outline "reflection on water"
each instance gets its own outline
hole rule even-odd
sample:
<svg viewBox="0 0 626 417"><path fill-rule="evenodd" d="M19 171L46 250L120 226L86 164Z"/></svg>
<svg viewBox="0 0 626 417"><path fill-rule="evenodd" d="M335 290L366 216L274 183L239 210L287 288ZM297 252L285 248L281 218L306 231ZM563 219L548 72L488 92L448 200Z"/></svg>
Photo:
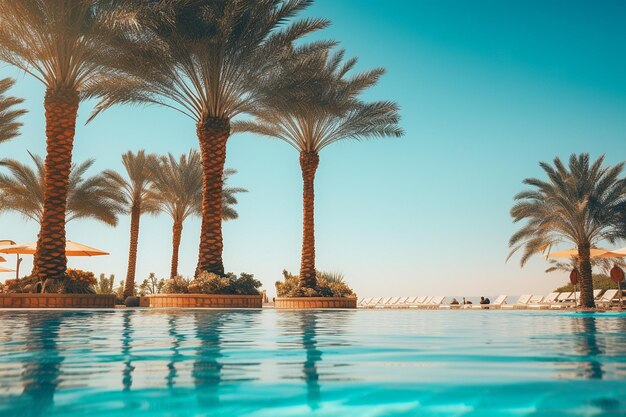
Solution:
<svg viewBox="0 0 626 417"><path fill-rule="evenodd" d="M167 364L168 372L166 378L166 384L168 388L174 388L177 374L176 363L182 361L183 357L180 352L180 349L185 340L184 335L177 331L177 326L178 316L174 314L170 314L167 320L168 324L168 333L172 341L171 344L171 354L169 362Z"/></svg>
<svg viewBox="0 0 626 417"><path fill-rule="evenodd" d="M602 365L599 360L603 353L599 345L597 337L598 330L596 324L596 320L594 316L590 315L582 315L584 316L574 318L573 322L576 328L575 334L579 341L576 345L581 355L581 359L579 371L579 375L591 379L602 379L603 375Z"/></svg>
<svg viewBox="0 0 626 417"><path fill-rule="evenodd" d="M134 313L133 311L124 311L123 313L122 334L122 354L124 366L122 374L122 385L124 390L127 391L131 389L132 385L132 373L135 368L132 364L131 347L133 333L133 329L131 320Z"/></svg>
<svg viewBox="0 0 626 417"><path fill-rule="evenodd" d="M222 357L220 342L221 344L220 334L222 323L222 314L208 314L198 313L194 315L196 326L196 336L200 343L193 366L193 371L192 373L195 387L198 393L198 400L200 405L205 408L209 408L219 401L218 389L221 381L221 371L224 366L217 361Z"/></svg>
<svg viewBox="0 0 626 417"><path fill-rule="evenodd" d="M303 366L304 376L307 387L307 404L313 409L318 408L321 396L317 363L322 360L322 352L317 347L316 335L317 327L317 320L316 313L308 313L304 312L301 316L302 342L304 348L306 352L306 359Z"/></svg>
<svg viewBox="0 0 626 417"><path fill-rule="evenodd" d="M58 349L57 342L62 321L62 314L56 314L37 316L31 315L26 317L25 324L28 335L26 339L25 349L34 355L23 364L23 370L21 377L24 388L22 394L23 399L21 403L27 406L18 410L16 415L27 417L43 416L48 408L53 404L54 394L60 382L61 366L63 360L62 351Z"/></svg>
<svg viewBox="0 0 626 417"><path fill-rule="evenodd" d="M307 311L156 311L136 310L110 312L0 311L0 417L81 416L124 416L132 410L133 417L216 415L295 416L321 413L325 415L402 415L439 416L442 408L458 410L457 415L471 414L477 408L491 411L485 415L519 415L519 410L532 409L539 415L626 415L626 314L566 314L549 312Z"/></svg>

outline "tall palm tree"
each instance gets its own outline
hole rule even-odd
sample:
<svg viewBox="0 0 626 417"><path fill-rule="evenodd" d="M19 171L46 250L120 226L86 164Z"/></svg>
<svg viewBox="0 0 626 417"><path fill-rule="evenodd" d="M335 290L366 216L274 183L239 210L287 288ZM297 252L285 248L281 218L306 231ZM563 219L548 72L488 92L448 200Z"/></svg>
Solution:
<svg viewBox="0 0 626 417"><path fill-rule="evenodd" d="M66 222L76 219L92 218L112 226L116 226L118 221L118 215L123 212L123 197L116 188L112 186L103 175L99 174L89 177L85 177L86 172L91 168L96 160L90 159L80 164L72 164L69 177ZM14 211L41 224L44 210L45 171L43 159L37 155L29 154L34 164L34 168L13 159L0 160L0 166L9 169L10 175L0 174L0 210Z"/></svg>
<svg viewBox="0 0 626 417"><path fill-rule="evenodd" d="M0 60L15 66L43 83L46 89L44 103L46 122L46 144L44 208L38 241L36 270L42 280L62 278L66 271L65 240L65 213L76 118L81 94L87 87L93 95L98 95L97 81L103 73L110 73L107 63L115 61L114 49L106 47L106 37L115 25L109 24L117 3L123 3L123 0L0 0Z"/></svg>
<svg viewBox="0 0 626 417"><path fill-rule="evenodd" d="M135 153L130 151L122 155L122 163L126 172L126 178L113 170L107 170L103 174L113 186L117 187L124 194L126 205L126 212L131 214L129 255L128 266L123 297L134 296L138 241L141 215L147 213L156 214L159 209L155 193L152 188L151 167L155 164L156 156L146 154L143 149Z"/></svg>
<svg viewBox="0 0 626 417"><path fill-rule="evenodd" d="M206 271L224 275L221 200L227 141L231 132L230 122L233 117L254 109L261 98L276 94L280 88L295 88L294 84L268 84L269 76L280 61L285 60L294 49L293 42L314 31L326 27L329 22L321 19L303 19L287 25L288 21L311 4L312 0L177 0L168 2L141 2L125 39L119 40L128 54L117 62L126 73L122 80L114 77L110 82L109 94L97 106L93 116L115 104L126 103L154 103L173 108L195 121L202 159L203 178L202 221L198 263L195 272Z"/></svg>
<svg viewBox="0 0 626 417"><path fill-rule="evenodd" d="M294 147L299 153L303 182L303 238L300 273L300 286L302 290L308 289L308 294L313 294L316 284L314 223L314 181L319 162L319 154L321 150L332 144L343 140L403 136L403 131L398 125L400 118L397 105L393 102L383 101L367 103L359 100L358 96L368 88L376 84L383 72L381 68L349 76L356 63L356 59L343 60L344 52L331 53L327 50L320 50L317 59L311 59L307 64L316 77L321 77L323 84L303 82L303 90L299 92L310 105L303 107L278 106L274 103L258 108L253 112L255 119L247 121L238 121L233 124L233 132L250 132L279 139Z"/></svg>
<svg viewBox="0 0 626 417"><path fill-rule="evenodd" d="M200 153L192 149L188 154L182 154L178 160L171 154L162 157L159 162L152 168L151 173L155 191L157 195L160 210L170 216L173 220L172 239L172 246L171 277L178 275L178 257L184 221L190 216L200 214L202 206L202 184L203 178ZM228 187L224 186L222 202L223 206L222 212L223 220L235 219L239 216L233 206L237 201L235 194L246 191L245 189ZM237 171L230 169L226 169L224 182Z"/></svg>
<svg viewBox="0 0 626 417"><path fill-rule="evenodd" d="M8 90L13 86L14 80L9 78L0 79L0 143L5 142L15 137L19 134L19 128L23 125L17 121L20 116L26 113L26 110L18 109L17 106L23 103L23 99L13 97L7 95Z"/></svg>
<svg viewBox="0 0 626 417"><path fill-rule="evenodd" d="M511 249L508 259L521 248L522 254L520 262L523 267L532 255L544 253L560 242L567 242L577 246L581 277L581 305L590 308L594 307L592 272L590 258L590 249L604 240L612 243L619 238L619 222L626 208L626 180L620 177L624 164L620 163L614 166L604 166L604 155L592 162L588 154L571 154L567 167L558 157L553 160L553 165L543 162L539 164L548 176L547 180L532 178L524 179L524 183L532 188L515 195L516 204L511 210L511 215L516 223L525 219L526 223L511 237L509 244Z"/></svg>

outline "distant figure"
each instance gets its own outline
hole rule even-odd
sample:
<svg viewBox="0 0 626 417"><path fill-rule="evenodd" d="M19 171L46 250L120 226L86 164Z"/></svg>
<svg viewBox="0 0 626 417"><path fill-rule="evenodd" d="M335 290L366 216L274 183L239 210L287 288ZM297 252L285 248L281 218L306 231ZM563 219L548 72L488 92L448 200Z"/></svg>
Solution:
<svg viewBox="0 0 626 417"><path fill-rule="evenodd" d="M481 305L486 304L487 304L485 299L486 298L481 296L480 299L480 303Z"/></svg>
<svg viewBox="0 0 626 417"><path fill-rule="evenodd" d="M483 304L490 304L490 300L487 296L487 298L485 298L485 303Z"/></svg>
<svg viewBox="0 0 626 417"><path fill-rule="evenodd" d="M464 297L463 296L462 303L464 305L472 304L472 302L470 301L466 301L466 298Z"/></svg>
<svg viewBox="0 0 626 417"><path fill-rule="evenodd" d="M451 302L449 303L452 305L459 305L459 303L456 298L453 298Z"/></svg>

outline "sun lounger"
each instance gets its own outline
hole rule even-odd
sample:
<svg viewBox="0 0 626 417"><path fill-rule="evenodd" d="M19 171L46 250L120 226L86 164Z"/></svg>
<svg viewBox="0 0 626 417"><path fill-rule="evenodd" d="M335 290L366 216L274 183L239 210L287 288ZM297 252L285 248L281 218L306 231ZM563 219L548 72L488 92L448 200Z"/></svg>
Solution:
<svg viewBox="0 0 626 417"><path fill-rule="evenodd" d="M406 301L404 302L404 306L406 307L410 307L415 304L420 297L408 297Z"/></svg>
<svg viewBox="0 0 626 417"><path fill-rule="evenodd" d="M391 300L392 302L393 297L388 297L386 298L385 298L374 307L379 308L384 308L389 307Z"/></svg>
<svg viewBox="0 0 626 417"><path fill-rule="evenodd" d="M400 297L398 301L396 302L394 306L397 308L403 308L407 307L407 301L411 298L409 297Z"/></svg>
<svg viewBox="0 0 626 417"><path fill-rule="evenodd" d="M601 289L597 289L593 291L593 294L594 300L598 301L603 290Z"/></svg>
<svg viewBox="0 0 626 417"><path fill-rule="evenodd" d="M412 308L423 308L432 298L433 297L421 296L414 300L416 301L409 306Z"/></svg>
<svg viewBox="0 0 626 417"><path fill-rule="evenodd" d="M531 300L532 294L524 294L519 297L517 301L513 304L502 305L501 308L504 309L522 309L526 308L530 300Z"/></svg>
<svg viewBox="0 0 626 417"><path fill-rule="evenodd" d="M618 290L614 289L610 289L605 291L605 292L596 303L598 307L604 307L604 308L608 307L615 301L619 301L620 299L618 296Z"/></svg>
<svg viewBox="0 0 626 417"><path fill-rule="evenodd" d="M369 308L374 308L378 305L382 303L383 299L382 297L374 297L371 301L367 306Z"/></svg>
<svg viewBox="0 0 626 417"><path fill-rule="evenodd" d="M444 296L437 296L432 298L428 304L426 304L426 308L435 309L435 308L439 308L443 303L446 297Z"/></svg>
<svg viewBox="0 0 626 417"><path fill-rule="evenodd" d="M542 296L533 296L529 302L527 306L528 309L549 309L551 304L555 303L560 294L559 292L553 292L544 297Z"/></svg>
<svg viewBox="0 0 626 417"><path fill-rule="evenodd" d="M504 295L499 295L492 303L488 304L475 304L471 305L472 310L473 309L498 309L502 308L505 303L508 296Z"/></svg>
<svg viewBox="0 0 626 417"><path fill-rule="evenodd" d="M402 298L403 297L393 297L389 303L389 307L391 307L395 306L399 303Z"/></svg>
<svg viewBox="0 0 626 417"><path fill-rule="evenodd" d="M373 299L374 298L371 297L367 298L361 299L358 305L359 307L363 308L367 308L369 305L373 300Z"/></svg>
<svg viewBox="0 0 626 417"><path fill-rule="evenodd" d="M559 303L564 302L572 298L573 294L572 292L563 292L557 297L556 302L557 302Z"/></svg>

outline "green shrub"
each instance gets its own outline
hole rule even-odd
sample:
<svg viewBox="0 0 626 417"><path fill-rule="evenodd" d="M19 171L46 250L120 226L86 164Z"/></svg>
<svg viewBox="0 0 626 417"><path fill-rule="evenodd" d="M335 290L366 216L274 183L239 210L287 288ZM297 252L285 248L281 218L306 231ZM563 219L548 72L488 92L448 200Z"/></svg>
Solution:
<svg viewBox="0 0 626 417"><path fill-rule="evenodd" d="M114 294L114 283L115 277L112 273L108 279L103 272L101 273L99 278L97 282L94 287L95 294Z"/></svg>
<svg viewBox="0 0 626 417"><path fill-rule="evenodd" d="M37 293L37 286L40 282L38 277L32 276L27 276L18 280L14 279L10 279L5 281L4 285L0 284L0 293Z"/></svg>
<svg viewBox="0 0 626 417"><path fill-rule="evenodd" d="M612 289L618 289L617 283L611 280L609 276L602 274L593 274L593 289L599 289L603 290ZM570 283L567 284L556 289L555 292L570 292L579 291L581 288L577 288ZM625 287L624 283L621 287Z"/></svg>
<svg viewBox="0 0 626 417"><path fill-rule="evenodd" d="M163 279L158 280L155 275L155 273L150 273L148 278L143 281L139 286L139 296L145 296L151 294L159 294L165 285L166 281Z"/></svg>
<svg viewBox="0 0 626 417"><path fill-rule="evenodd" d="M316 271L317 288L301 288L299 285L299 276L290 273L284 269L283 273L284 281L277 281L276 284L277 295L280 297L341 297L345 298L356 297L356 295L353 291L344 281L343 275L339 273L331 273Z"/></svg>
<svg viewBox="0 0 626 417"><path fill-rule="evenodd" d="M180 276L176 276L166 280L162 288L162 292L168 294L185 294L189 293L190 280L184 278Z"/></svg>
<svg viewBox="0 0 626 417"><path fill-rule="evenodd" d="M94 273L76 269L68 269L66 272L65 277L61 279L48 279L45 285L45 292L49 293L70 294L91 294L95 293L95 287L97 283Z"/></svg>
<svg viewBox="0 0 626 417"><path fill-rule="evenodd" d="M192 280L185 279L178 276L167 280L161 291L163 293L215 294L238 295L255 295L259 294L258 288L262 287L262 283L254 278L252 274L242 273L239 278L234 273L229 273L222 277L218 275L206 272L202 272L199 276Z"/></svg>

